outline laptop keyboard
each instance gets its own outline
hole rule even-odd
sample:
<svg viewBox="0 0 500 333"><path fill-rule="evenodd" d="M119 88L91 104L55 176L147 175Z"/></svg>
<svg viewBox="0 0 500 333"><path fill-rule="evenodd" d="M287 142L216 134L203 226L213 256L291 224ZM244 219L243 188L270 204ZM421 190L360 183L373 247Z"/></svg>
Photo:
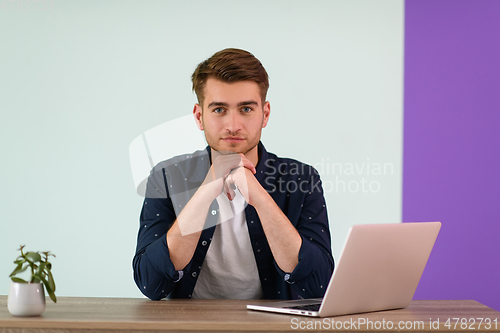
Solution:
<svg viewBox="0 0 500 333"><path fill-rule="evenodd" d="M310 304L306 305L292 306L286 308L294 309L312 311L319 311L321 304L322 303L317 303L319 304Z"/></svg>

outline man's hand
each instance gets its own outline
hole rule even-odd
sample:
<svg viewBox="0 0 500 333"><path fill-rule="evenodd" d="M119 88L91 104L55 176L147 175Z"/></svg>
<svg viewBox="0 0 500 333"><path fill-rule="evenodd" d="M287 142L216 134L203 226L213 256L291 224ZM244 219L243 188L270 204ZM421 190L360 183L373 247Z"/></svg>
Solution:
<svg viewBox="0 0 500 333"><path fill-rule="evenodd" d="M231 201L234 197L234 181L228 181L229 175L240 169L249 171L251 176L256 173L255 167L242 153L238 154L232 153L228 154L224 154L214 151L212 153L212 165L208 173L202 186L207 186L207 193L211 199L215 199L223 190ZM236 186L241 187L237 184L241 184L243 188L246 188L244 177L237 182Z"/></svg>
<svg viewBox="0 0 500 333"><path fill-rule="evenodd" d="M244 198L247 203L251 205L255 205L258 201L266 197L267 193L254 175L254 173L245 167L239 167L232 170L225 180L224 185L224 189L226 190L226 194L230 200L234 200L235 194L234 190L236 185L241 194Z"/></svg>

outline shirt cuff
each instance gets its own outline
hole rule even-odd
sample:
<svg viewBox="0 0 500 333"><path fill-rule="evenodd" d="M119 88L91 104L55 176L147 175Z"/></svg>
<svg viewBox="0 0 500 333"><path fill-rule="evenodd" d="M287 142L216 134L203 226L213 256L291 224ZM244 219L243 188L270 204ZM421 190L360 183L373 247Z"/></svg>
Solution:
<svg viewBox="0 0 500 333"><path fill-rule="evenodd" d="M321 258L322 254L321 251L308 240L301 236L302 238L302 242L298 257L298 263L294 269L291 273L282 271L275 262L275 265L279 273L283 280L290 284L294 284L296 282L304 279L313 272L315 266L316 258Z"/></svg>
<svg viewBox="0 0 500 333"><path fill-rule="evenodd" d="M161 239L159 239L149 245L146 250L148 261L152 267L157 273L165 276L173 282L177 282L181 280L184 272L175 270L175 268L170 258L168 247L165 234Z"/></svg>
<svg viewBox="0 0 500 333"><path fill-rule="evenodd" d="M178 278L172 282L179 282L182 278L184 274L185 273L181 270L179 270L177 271L178 275Z"/></svg>

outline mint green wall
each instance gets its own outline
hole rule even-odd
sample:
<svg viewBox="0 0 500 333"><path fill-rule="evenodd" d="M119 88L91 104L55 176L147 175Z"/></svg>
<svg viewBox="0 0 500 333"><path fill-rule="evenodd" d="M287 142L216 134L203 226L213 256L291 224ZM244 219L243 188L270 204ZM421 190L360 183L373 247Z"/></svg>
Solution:
<svg viewBox="0 0 500 333"><path fill-rule="evenodd" d="M271 119L263 134L263 142L270 151L318 166L325 184L335 256L339 255L348 227L354 223L401 222L403 31L403 1L66 1L54 0L44 12L32 5L30 12L17 8L0 9L0 140L0 294L8 294L9 278L20 243L32 250L50 250L57 255L53 268L59 296L92 296L141 297L132 279L131 260L134 254L138 219L142 201L135 191L129 163L128 148L133 139L150 128L191 113L195 98L190 85L190 75L198 63L220 49L234 47L250 50L262 61L270 76ZM377 193L336 189L336 184L343 181L351 187L374 184ZM376 163L393 165L384 175L375 175Z"/></svg>

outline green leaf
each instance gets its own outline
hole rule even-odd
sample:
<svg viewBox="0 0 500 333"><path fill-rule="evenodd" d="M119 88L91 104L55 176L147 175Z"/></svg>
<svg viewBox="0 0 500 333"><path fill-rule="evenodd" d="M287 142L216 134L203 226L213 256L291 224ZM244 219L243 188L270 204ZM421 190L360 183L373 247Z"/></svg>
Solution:
<svg viewBox="0 0 500 333"><path fill-rule="evenodd" d="M46 279L42 278L42 281L46 288L47 292L54 303L58 302L57 301L57 299L55 295L54 291L51 287L49 283Z"/></svg>
<svg viewBox="0 0 500 333"><path fill-rule="evenodd" d="M21 257L17 259L15 259L17 260L13 262L16 264L20 264L21 262L21 264L27 261L23 258Z"/></svg>
<svg viewBox="0 0 500 333"><path fill-rule="evenodd" d="M50 270L48 270L47 272L46 270L48 277L48 282L51 289L52 290L55 292L56 288L55 281L54 282L53 276Z"/></svg>
<svg viewBox="0 0 500 333"><path fill-rule="evenodd" d="M40 262L42 258L41 257L39 253L35 252L29 252L25 254L26 259L32 262Z"/></svg>
<svg viewBox="0 0 500 333"><path fill-rule="evenodd" d="M28 282L20 278L14 277L13 277L10 279L14 282L21 283L28 283Z"/></svg>
<svg viewBox="0 0 500 333"><path fill-rule="evenodd" d="M57 300L56 296L54 292L50 292L49 295L53 302L56 303L57 301Z"/></svg>
<svg viewBox="0 0 500 333"><path fill-rule="evenodd" d="M36 273L38 276L42 276L44 270L46 265L47 264L42 262L37 269Z"/></svg>
<svg viewBox="0 0 500 333"><path fill-rule="evenodd" d="M45 286L46 289L48 293L52 292L52 291L48 282L46 279L42 278L41 281Z"/></svg>
<svg viewBox="0 0 500 333"><path fill-rule="evenodd" d="M20 271L22 268L22 263L19 263L17 266L9 276L10 277L14 276L15 275L20 272Z"/></svg>

